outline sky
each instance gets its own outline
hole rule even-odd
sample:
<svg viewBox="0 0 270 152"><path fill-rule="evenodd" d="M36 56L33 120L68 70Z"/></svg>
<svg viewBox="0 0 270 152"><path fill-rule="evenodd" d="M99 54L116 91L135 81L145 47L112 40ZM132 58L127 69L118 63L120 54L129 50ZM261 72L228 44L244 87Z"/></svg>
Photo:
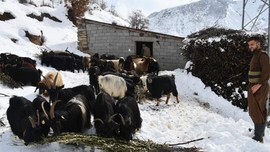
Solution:
<svg viewBox="0 0 270 152"><path fill-rule="evenodd" d="M200 1L198 0L108 0L107 3L109 8L111 5L115 5L116 8L118 13L121 17L127 18L132 11L137 9L142 10L143 14L147 16L154 12L159 11L163 9L174 7L186 4L197 1Z"/></svg>

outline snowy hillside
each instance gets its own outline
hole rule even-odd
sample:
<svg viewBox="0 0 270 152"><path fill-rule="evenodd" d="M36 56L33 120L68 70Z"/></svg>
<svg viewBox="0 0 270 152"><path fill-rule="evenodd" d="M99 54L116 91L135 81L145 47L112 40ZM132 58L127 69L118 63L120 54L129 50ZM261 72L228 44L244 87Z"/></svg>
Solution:
<svg viewBox="0 0 270 152"><path fill-rule="evenodd" d="M241 29L242 20L241 13L242 15L243 0L202 0L177 7L166 9L159 12L156 12L149 15L150 23L149 29L155 31L165 33L169 33L173 35L181 36L185 36L202 29L215 26L218 27L223 27L235 29ZM252 17L256 16L263 4L261 1L254 1L249 3L246 7L246 24ZM267 19L267 10L258 21L254 29L254 31L264 30L268 26ZM250 25L246 28L249 30L252 25Z"/></svg>
<svg viewBox="0 0 270 152"><path fill-rule="evenodd" d="M129 23L125 20L119 17L113 15L109 12L101 9L100 6L99 6L95 4L96 5L90 6L89 11L85 14L85 18L101 22L109 23L110 24L114 22L115 23L117 23L117 25L125 26L129 26Z"/></svg>
<svg viewBox="0 0 270 152"><path fill-rule="evenodd" d="M253 127L250 119L247 113L233 106L223 98L219 97L203 84L201 80L187 73L181 69L176 69L173 71L163 71L159 74L175 74L177 88L179 93L180 103L176 105L176 99L172 96L167 106L164 102L161 102L159 107L156 107L154 101L150 101L139 105L143 121L141 130L134 137L143 140L152 140L158 143L165 143L172 144L200 138L205 138L200 141L184 145L186 147L190 147L195 146L200 148L204 151L213 152L243 152L252 152L256 151L267 152L270 148L270 133L269 129L266 130L265 139L265 143L263 144L256 142L251 139L252 133L247 130ZM27 56L37 60L37 67L46 73L50 70L55 70L54 68L41 66L40 61L36 56L44 46L38 46L31 43L25 35L25 30L37 35L39 35L42 30L46 39L45 44L48 47L55 50L63 50L67 48L76 54L85 55L77 50L77 28L66 18L66 9L63 4L55 4L54 8L46 7L35 7L31 5L23 5L18 3L17 0L6 0L6 2L0 2L0 13L9 12L16 18L5 21L0 21L0 53L8 52L22 56ZM16 139L11 131L5 114L9 104L9 98L0 96L0 120L4 122L5 126L0 126L0 143L1 151L15 152L20 151L26 152L39 151L45 152L52 151L64 151L68 152L81 151L91 151L90 147L78 147L70 145L65 145L57 143L50 143L43 145L34 144L25 146L22 140ZM89 77L87 73L74 73L66 71L61 71L66 88L84 84L89 84ZM5 94L23 96L32 101L38 94L34 93L35 87L28 86L17 89L10 89L0 83L0 92ZM98 18L107 22L119 20L119 23L126 24L118 18L114 18L105 12L96 10L98 12L93 11L93 15L85 15L90 18ZM46 17L42 22L26 16L32 13L39 16L42 13L47 13L63 22L56 22ZM93 128L86 133L90 134L94 132ZM16 44L10 39L17 39ZM162 101L166 99L162 97Z"/></svg>

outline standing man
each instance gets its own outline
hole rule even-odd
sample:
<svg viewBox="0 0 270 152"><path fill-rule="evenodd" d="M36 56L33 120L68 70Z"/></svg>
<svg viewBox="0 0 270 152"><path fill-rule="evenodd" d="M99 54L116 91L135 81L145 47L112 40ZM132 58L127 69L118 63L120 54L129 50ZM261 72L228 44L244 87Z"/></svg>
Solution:
<svg viewBox="0 0 270 152"><path fill-rule="evenodd" d="M268 54L264 51L262 49L263 44L261 38L257 36L254 36L248 39L248 46L250 50L253 54L250 64L249 72L248 73L249 77L248 96L248 100L249 114L254 124L255 131L255 135L253 139L260 142L263 142L263 138L266 124L267 111L266 106L268 98L269 90L269 86L268 82L270 73L270 67Z"/></svg>
<svg viewBox="0 0 270 152"><path fill-rule="evenodd" d="M143 43L141 52L140 56L145 57L151 57L151 52L149 47L148 47L144 44Z"/></svg>

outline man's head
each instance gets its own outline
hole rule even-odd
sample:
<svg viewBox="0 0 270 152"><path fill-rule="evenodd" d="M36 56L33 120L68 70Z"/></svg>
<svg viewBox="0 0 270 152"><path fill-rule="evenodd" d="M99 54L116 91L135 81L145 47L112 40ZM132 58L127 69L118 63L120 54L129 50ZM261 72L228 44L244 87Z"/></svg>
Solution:
<svg viewBox="0 0 270 152"><path fill-rule="evenodd" d="M257 50L261 49L262 45L263 45L262 40L262 38L258 36L253 36L249 38L247 42L248 42L248 46L251 52L257 51Z"/></svg>

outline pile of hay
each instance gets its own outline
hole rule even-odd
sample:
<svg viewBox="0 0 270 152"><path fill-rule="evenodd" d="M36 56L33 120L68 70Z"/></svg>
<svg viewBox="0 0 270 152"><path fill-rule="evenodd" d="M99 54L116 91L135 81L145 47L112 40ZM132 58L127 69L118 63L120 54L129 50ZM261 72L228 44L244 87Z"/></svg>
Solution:
<svg viewBox="0 0 270 152"><path fill-rule="evenodd" d="M0 73L0 83L3 85L13 89L16 88L21 88L22 86L22 85L13 80L10 76L5 74L1 72Z"/></svg>
<svg viewBox="0 0 270 152"><path fill-rule="evenodd" d="M121 152L125 151L140 152L148 151L159 152L157 151L164 152L198 152L200 149L194 147L192 148L175 147L171 147L165 144L157 144L151 141L131 140L133 141L126 142L128 141L119 140L112 138L105 138L97 136L91 135L86 135L71 133L64 133L60 135L55 137L49 137L44 139L40 144L44 144L54 142L58 142L64 144L70 145L81 146L97 147L97 149L105 151Z"/></svg>

